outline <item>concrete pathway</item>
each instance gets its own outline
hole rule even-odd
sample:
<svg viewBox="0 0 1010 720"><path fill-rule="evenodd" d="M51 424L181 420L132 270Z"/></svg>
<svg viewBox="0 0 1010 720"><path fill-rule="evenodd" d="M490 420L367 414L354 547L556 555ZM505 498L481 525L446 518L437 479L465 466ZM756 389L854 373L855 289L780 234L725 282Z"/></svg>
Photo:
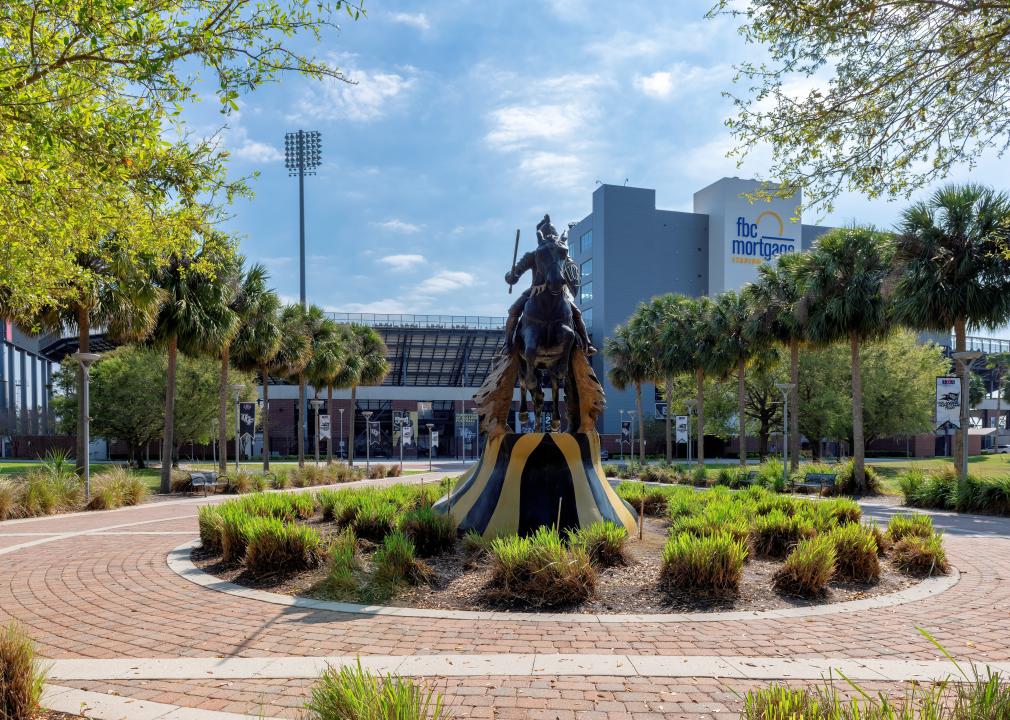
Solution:
<svg viewBox="0 0 1010 720"><path fill-rule="evenodd" d="M178 547L196 537L198 506L227 498L193 498L122 510L0 523L0 622L13 617L24 623L46 657L53 660L46 706L66 712L80 712L83 703L92 719L227 720L246 717L298 718L314 679L326 667L357 662L376 670L414 676L443 693L453 717L615 720L622 718L737 717L742 694L771 680L808 683L842 672L871 691L899 692L910 681L945 677L957 671L916 628L926 628L957 658L1010 674L1010 519L933 514L959 574L927 583L890 601L751 613L723 613L713 616L577 618L561 615L534 618L500 613L429 616L400 609L391 613L308 602L275 603L250 591L235 594L219 582L197 583L179 565ZM866 502L865 514L883 520L901 510L889 504ZM421 482L419 475L401 481Z"/></svg>

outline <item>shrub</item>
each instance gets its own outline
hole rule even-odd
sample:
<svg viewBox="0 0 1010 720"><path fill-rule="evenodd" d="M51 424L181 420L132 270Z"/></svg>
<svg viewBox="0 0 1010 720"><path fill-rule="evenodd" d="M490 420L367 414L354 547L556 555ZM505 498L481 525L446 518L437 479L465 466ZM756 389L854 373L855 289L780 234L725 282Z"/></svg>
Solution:
<svg viewBox="0 0 1010 720"><path fill-rule="evenodd" d="M223 519L217 507L211 506L201 506L199 510L198 521L199 531L202 547L210 552L220 553L222 549Z"/></svg>
<svg viewBox="0 0 1010 720"><path fill-rule="evenodd" d="M770 458L757 467L757 482L766 488L775 492L784 492L785 488L785 482L783 466L782 462L775 458Z"/></svg>
<svg viewBox="0 0 1010 720"><path fill-rule="evenodd" d="M618 469L616 465L610 464L605 464L604 467L604 473L605 477L609 478L618 477Z"/></svg>
<svg viewBox="0 0 1010 720"><path fill-rule="evenodd" d="M608 567L626 564L628 559L625 547L628 536L626 528L609 521L604 521L574 530L568 531L567 538L569 546L581 548L587 553L592 563L599 567Z"/></svg>
<svg viewBox="0 0 1010 720"><path fill-rule="evenodd" d="M682 516L671 525L670 535L685 532L701 537L711 536L725 532L730 534L735 540L747 544L749 540L750 528L744 508L737 503L725 502L711 502L698 514Z"/></svg>
<svg viewBox="0 0 1010 720"><path fill-rule="evenodd" d="M6 478L0 477L0 520L5 520L17 516L19 508L18 498L19 494L19 489L17 484L13 481Z"/></svg>
<svg viewBox="0 0 1010 720"><path fill-rule="evenodd" d="M252 477L252 488L253 492L262 493L266 491L270 486L268 479L264 474L254 474Z"/></svg>
<svg viewBox="0 0 1010 720"><path fill-rule="evenodd" d="M30 517L53 514L78 508L81 502L83 490L82 483L76 474L60 470L55 471L44 467L30 471L24 481L22 492L22 506L24 515Z"/></svg>
<svg viewBox="0 0 1010 720"><path fill-rule="evenodd" d="M815 691L807 688L792 688L772 683L769 687L756 690L750 690L744 698L744 707L740 716L741 720L835 720L828 711L821 696Z"/></svg>
<svg viewBox="0 0 1010 720"><path fill-rule="evenodd" d="M682 488L678 488L681 492L674 493L666 497L667 513L670 520L675 521L682 517L696 514L702 511L705 505L705 501L701 498L699 493Z"/></svg>
<svg viewBox="0 0 1010 720"><path fill-rule="evenodd" d="M378 496L362 496L359 502L349 508L353 513L351 524L357 536L377 543L393 531L397 524L398 516L397 507Z"/></svg>
<svg viewBox="0 0 1010 720"><path fill-rule="evenodd" d="M934 531L932 517L922 514L903 514L893 516L888 523L888 534L892 542L896 542L908 536L916 536L926 538L932 536Z"/></svg>
<svg viewBox="0 0 1010 720"><path fill-rule="evenodd" d="M857 502L847 498L836 498L829 500L825 500L817 504L817 508L821 509L835 519L839 525L854 523L859 523L862 517L862 511Z"/></svg>
<svg viewBox="0 0 1010 720"><path fill-rule="evenodd" d="M403 582L414 584L425 581L431 576L431 570L415 558L415 547L411 540L399 530L394 530L384 537L381 547L373 554L373 561L376 567L375 580L380 584L394 585Z"/></svg>
<svg viewBox="0 0 1010 720"><path fill-rule="evenodd" d="M394 464L389 466L388 465L386 477L401 477L401 468L398 464Z"/></svg>
<svg viewBox="0 0 1010 720"><path fill-rule="evenodd" d="M841 495L857 495L854 472L854 460L850 460L836 469L836 483L831 493ZM875 495L880 493L881 481L878 472L870 465L864 465L864 472L866 483L866 494Z"/></svg>
<svg viewBox="0 0 1010 720"><path fill-rule="evenodd" d="M578 547L566 547L555 529L542 527L528 537L509 536L492 540L490 550L492 571L488 589L491 596L500 601L539 607L552 607L577 604L591 597L595 589L596 575L586 551Z"/></svg>
<svg viewBox="0 0 1010 720"><path fill-rule="evenodd" d="M802 540L787 557L783 565L774 575L774 585L778 590L799 595L812 596L823 592L835 571L836 563L836 553L834 543L830 536L825 535Z"/></svg>
<svg viewBox="0 0 1010 720"><path fill-rule="evenodd" d="M729 487L733 485L736 478L736 474L733 470L723 467L718 470L714 483L716 486Z"/></svg>
<svg viewBox="0 0 1010 720"><path fill-rule="evenodd" d="M717 593L729 593L737 591L742 574L743 566L748 554L745 544L727 532L720 532L703 537L683 532L671 535L663 549L662 558L661 580L666 587Z"/></svg>
<svg viewBox="0 0 1010 720"><path fill-rule="evenodd" d="M115 509L124 506L132 506L142 503L149 494L148 488L142 479L122 467L114 467L93 478L91 490L91 499L87 509L99 510Z"/></svg>
<svg viewBox="0 0 1010 720"><path fill-rule="evenodd" d="M708 483L705 467L704 465L698 464L692 471L690 476L691 482L695 487L707 487Z"/></svg>
<svg viewBox="0 0 1010 720"><path fill-rule="evenodd" d="M187 493L193 491L192 481L189 473L178 469L173 469L170 473L170 493Z"/></svg>
<svg viewBox="0 0 1010 720"><path fill-rule="evenodd" d="M453 547L456 537L456 528L452 521L447 514L436 512L429 507L425 507L411 511L404 515L400 523L400 528L403 532L414 544L418 555L422 557L429 557L445 551Z"/></svg>
<svg viewBox="0 0 1010 720"><path fill-rule="evenodd" d="M359 659L357 666L344 666L339 669L329 667L311 691L311 698L305 705L310 714L309 720L440 720L444 718L441 696L410 679L389 675L381 678L362 669Z"/></svg>
<svg viewBox="0 0 1010 720"><path fill-rule="evenodd" d="M251 492L254 484L253 477L250 473L243 471L229 473L224 476L225 492L236 494L245 494Z"/></svg>
<svg viewBox="0 0 1010 720"><path fill-rule="evenodd" d="M669 484L674 482L675 478L674 472L670 469L657 465L645 465L639 474L639 480L646 482L651 482Z"/></svg>
<svg viewBox="0 0 1010 720"><path fill-rule="evenodd" d="M357 552L357 542L352 530L348 528L339 533L333 541L330 548L330 564L325 586L328 594L339 599L347 599L352 596L357 586L354 572L360 568L360 562Z"/></svg>
<svg viewBox="0 0 1010 720"><path fill-rule="evenodd" d="M780 558L785 557L796 544L805 539L812 538L817 532L807 516L801 515L790 517L780 510L776 509L763 516L756 516L751 532L751 541L756 555L764 557Z"/></svg>
<svg viewBox="0 0 1010 720"><path fill-rule="evenodd" d="M231 506L227 504L220 507L219 512L221 519L221 543L222 559L226 562L234 562L242 558L245 554L250 526L256 518L250 515L238 506Z"/></svg>
<svg viewBox="0 0 1010 720"><path fill-rule="evenodd" d="M40 711L40 700L47 673L37 660L35 646L19 622L14 621L0 627L0 720L24 720L35 717Z"/></svg>
<svg viewBox="0 0 1010 720"><path fill-rule="evenodd" d="M341 491L329 490L321 490L317 495L317 501L321 510L323 520L327 522L333 522L340 514L347 501L347 494Z"/></svg>
<svg viewBox="0 0 1010 720"><path fill-rule="evenodd" d="M879 579L880 569L877 546L872 530L855 523L837 526L828 534L834 544L836 556L836 572L841 578L863 582Z"/></svg>
<svg viewBox="0 0 1010 720"><path fill-rule="evenodd" d="M617 488L618 495L632 506L637 512L641 509L647 516L658 516L666 513L668 493L667 489L651 487L646 486L638 482L622 482Z"/></svg>
<svg viewBox="0 0 1010 720"><path fill-rule="evenodd" d="M891 546L891 542L889 537L886 532L879 527L874 521L864 526L872 534L877 547L877 551L878 557L884 557Z"/></svg>
<svg viewBox="0 0 1010 720"><path fill-rule="evenodd" d="M367 473L368 479L380 479L386 477L387 469L385 465L381 464L374 464L369 467Z"/></svg>
<svg viewBox="0 0 1010 720"><path fill-rule="evenodd" d="M271 475L270 484L273 489L285 489L290 487L290 479L288 473L285 471L281 471L274 473L270 473Z"/></svg>
<svg viewBox="0 0 1010 720"><path fill-rule="evenodd" d="M930 576L936 574L945 574L949 571L949 567L944 550L941 536L936 532L927 537L916 535L908 535L895 542L891 550L891 555L894 561L900 569L910 574Z"/></svg>
<svg viewBox="0 0 1010 720"><path fill-rule="evenodd" d="M481 556L489 552L492 541L486 539L479 533L473 530L468 530L464 535L461 541L461 545L464 552L471 557L476 557Z"/></svg>
<svg viewBox="0 0 1010 720"><path fill-rule="evenodd" d="M316 529L295 523L286 523L271 517L253 518L246 530L246 549L244 559L245 568L252 574L259 576L274 574L284 571L302 570L318 566L324 554L322 539Z"/></svg>

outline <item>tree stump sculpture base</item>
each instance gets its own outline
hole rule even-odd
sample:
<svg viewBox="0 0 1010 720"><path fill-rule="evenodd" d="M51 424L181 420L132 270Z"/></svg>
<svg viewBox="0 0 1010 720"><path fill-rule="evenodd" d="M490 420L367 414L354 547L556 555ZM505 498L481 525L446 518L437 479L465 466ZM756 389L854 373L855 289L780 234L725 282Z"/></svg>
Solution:
<svg viewBox="0 0 1010 720"><path fill-rule="evenodd" d="M606 479L600 458L600 438L597 432L586 433L545 433L505 434L490 438L482 456L465 474L455 490L435 504L434 510L451 515L461 531L473 530L488 538L511 533L526 535L540 527L558 525L562 532L607 520L626 528L630 534L637 530L637 512L620 498Z"/></svg>

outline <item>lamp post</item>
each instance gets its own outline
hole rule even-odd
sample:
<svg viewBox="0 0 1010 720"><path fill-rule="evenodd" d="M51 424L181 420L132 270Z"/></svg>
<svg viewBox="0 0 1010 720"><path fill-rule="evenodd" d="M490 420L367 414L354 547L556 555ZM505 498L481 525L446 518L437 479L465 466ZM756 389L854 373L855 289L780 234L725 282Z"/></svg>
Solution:
<svg viewBox="0 0 1010 720"><path fill-rule="evenodd" d="M697 404L697 400L692 399L685 401L688 411L687 438L687 459L689 466L691 463L691 419L693 416L695 408Z"/></svg>
<svg viewBox="0 0 1010 720"><path fill-rule="evenodd" d="M623 409L619 409L620 417L620 427L619 442L621 458L621 462L624 463L623 436L623 428L624 416L625 410Z"/></svg>
<svg viewBox="0 0 1010 720"><path fill-rule="evenodd" d="M86 353L78 352L71 355L81 366L83 379L82 388L82 413L81 421L83 433L82 462L85 497L85 504L90 503L90 420L89 416L90 410L89 395L90 365L99 360L101 356L96 353Z"/></svg>
<svg viewBox="0 0 1010 720"><path fill-rule="evenodd" d="M309 403L313 409L315 417L315 464L318 468L320 458L319 453L319 409L324 404L323 401L317 398L313 398Z"/></svg>
<svg viewBox="0 0 1010 720"><path fill-rule="evenodd" d="M363 411L362 414L365 419L366 425L366 431L365 435L366 439L366 476L369 472L370 466L370 418L373 413L370 411Z"/></svg>
<svg viewBox="0 0 1010 720"><path fill-rule="evenodd" d="M212 426L212 433L211 437L212 443L212 459L214 467L217 467L217 443L216 443L218 428L218 420L213 418L211 422Z"/></svg>
<svg viewBox="0 0 1010 720"><path fill-rule="evenodd" d="M434 425L431 423L427 423L426 426L429 432L429 473L432 469L432 453L433 449L432 442L432 433Z"/></svg>
<svg viewBox="0 0 1010 720"><path fill-rule="evenodd" d="M304 176L315 175L315 170L321 165L321 137L319 131L298 131L285 133L285 166L290 176L297 176L299 183L299 238L300 260L300 300L302 307L306 307L305 233L304 192Z"/></svg>
<svg viewBox="0 0 1010 720"><path fill-rule="evenodd" d="M788 403L789 395L796 386L792 383L776 383L775 386L781 391L783 399L783 473L784 489L788 484L788 468L789 464L788 451Z"/></svg>
<svg viewBox="0 0 1010 720"><path fill-rule="evenodd" d="M237 474L240 470L240 429L241 425L240 410L240 397L242 392L245 388L244 384L232 384L231 388L234 394L235 400L235 418L236 422L235 431L235 468Z"/></svg>
<svg viewBox="0 0 1010 720"><path fill-rule="evenodd" d="M982 356L982 352L969 350L952 353L952 357L956 360L960 367L961 373L961 387L960 424L961 443L960 454L957 460L959 479L966 480L968 472L968 464L969 414L970 410L969 391L970 370L973 363Z"/></svg>
<svg viewBox="0 0 1010 720"><path fill-rule="evenodd" d="M339 407L338 411L340 416L340 450L343 454L344 446L344 428L343 419L344 409Z"/></svg>

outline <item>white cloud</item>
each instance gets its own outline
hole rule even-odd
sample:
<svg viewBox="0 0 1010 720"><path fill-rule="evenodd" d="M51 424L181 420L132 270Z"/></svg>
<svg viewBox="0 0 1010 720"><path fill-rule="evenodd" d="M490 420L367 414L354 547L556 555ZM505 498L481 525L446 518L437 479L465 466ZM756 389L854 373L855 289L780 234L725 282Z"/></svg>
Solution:
<svg viewBox="0 0 1010 720"><path fill-rule="evenodd" d="M494 110L490 115L493 126L486 136L487 142L497 149L513 149L537 141L558 141L572 136L583 123L584 116L580 111L570 106L558 105L515 105Z"/></svg>
<svg viewBox="0 0 1010 720"><path fill-rule="evenodd" d="M369 313L392 314L398 314L410 312L409 305L402 300L394 298L386 298L378 300L364 303L348 303L343 309L343 311L353 313Z"/></svg>
<svg viewBox="0 0 1010 720"><path fill-rule="evenodd" d="M476 277L470 273L462 271L451 271L445 270L423 280L418 286L418 292L425 295L445 293L475 285Z"/></svg>
<svg viewBox="0 0 1010 720"><path fill-rule="evenodd" d="M394 271L401 271L408 270L418 265L425 263L425 256L418 254L395 254L382 257L378 260L387 265Z"/></svg>
<svg viewBox="0 0 1010 720"><path fill-rule="evenodd" d="M578 156L545 151L529 153L523 156L519 164L519 171L536 182L543 184L550 184L562 188L575 188L585 184L587 175L584 163Z"/></svg>
<svg viewBox="0 0 1010 720"><path fill-rule="evenodd" d="M237 113L227 136L227 144L232 155L239 159L254 163L262 164L282 161L284 157L282 152L275 146L251 139L246 128L240 124Z"/></svg>
<svg viewBox="0 0 1010 720"><path fill-rule="evenodd" d="M423 31L430 29L430 23L425 13L415 13L397 12L389 14L390 19L395 23L408 25Z"/></svg>
<svg viewBox="0 0 1010 720"><path fill-rule="evenodd" d="M405 234L412 234L420 232L424 226L393 218L383 222L373 223L376 226L387 231Z"/></svg>
<svg viewBox="0 0 1010 720"><path fill-rule="evenodd" d="M671 70L657 71L647 75L636 76L633 82L636 89L648 96L656 99L667 100L677 96L681 96L690 91L695 91L706 85L721 85L732 76L733 70L730 65L722 64L706 67L677 62Z"/></svg>
<svg viewBox="0 0 1010 720"><path fill-rule="evenodd" d="M384 116L392 106L416 84L416 71L408 67L399 72L345 67L344 70L351 83L330 78L323 80L317 87L321 87L321 93L305 94L298 102L294 118L322 120L343 119L358 122L374 121Z"/></svg>

